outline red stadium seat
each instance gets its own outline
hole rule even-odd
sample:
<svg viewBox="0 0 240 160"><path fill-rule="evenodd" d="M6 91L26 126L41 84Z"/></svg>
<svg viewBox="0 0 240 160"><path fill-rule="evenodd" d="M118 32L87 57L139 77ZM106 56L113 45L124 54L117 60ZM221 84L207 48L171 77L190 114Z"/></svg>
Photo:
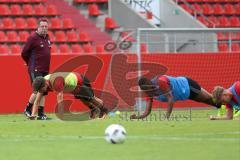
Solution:
<svg viewBox="0 0 240 160"><path fill-rule="evenodd" d="M79 41L83 43L91 42L91 40L87 32L80 32L79 35Z"/></svg>
<svg viewBox="0 0 240 160"><path fill-rule="evenodd" d="M240 52L240 47L239 43L233 43L231 48L232 50L232 52Z"/></svg>
<svg viewBox="0 0 240 160"><path fill-rule="evenodd" d="M228 34L227 34L223 32L218 32L217 34L218 40L228 40Z"/></svg>
<svg viewBox="0 0 240 160"><path fill-rule="evenodd" d="M51 5L47 6L47 15L49 15L53 16L58 15L58 12L55 5Z"/></svg>
<svg viewBox="0 0 240 160"><path fill-rule="evenodd" d="M82 47L85 53L93 53L94 51L93 46L89 44L84 44L83 47Z"/></svg>
<svg viewBox="0 0 240 160"><path fill-rule="evenodd" d="M20 31L19 34L19 41L22 42L26 42L28 38L30 35L28 31Z"/></svg>
<svg viewBox="0 0 240 160"><path fill-rule="evenodd" d="M6 29L11 29L15 28L13 19L9 18L3 18L2 21L3 27L1 28Z"/></svg>
<svg viewBox="0 0 240 160"><path fill-rule="evenodd" d="M55 34L55 41L58 42L66 42L67 40L65 33L66 32L60 31L56 31Z"/></svg>
<svg viewBox="0 0 240 160"><path fill-rule="evenodd" d="M82 48L79 44L73 44L71 45L72 53L75 54L80 54L84 52Z"/></svg>
<svg viewBox="0 0 240 160"><path fill-rule="evenodd" d="M180 6L189 13L192 14L193 14L193 10L188 6L184 4L181 4Z"/></svg>
<svg viewBox="0 0 240 160"><path fill-rule="evenodd" d="M0 54L9 54L9 50L8 45L0 45Z"/></svg>
<svg viewBox="0 0 240 160"><path fill-rule="evenodd" d="M224 6L225 14L231 15L235 14L236 11L235 10L234 6L231 4L225 4Z"/></svg>
<svg viewBox="0 0 240 160"><path fill-rule="evenodd" d="M218 45L218 48L220 52L228 52L229 50L228 44L224 43L222 43Z"/></svg>
<svg viewBox="0 0 240 160"><path fill-rule="evenodd" d="M99 9L98 6L99 5L93 4L89 5L88 6L88 15L91 16L96 17L102 14Z"/></svg>
<svg viewBox="0 0 240 160"><path fill-rule="evenodd" d="M219 22L217 18L218 17L213 16L209 16L208 18L210 22L211 22L216 25L214 26L217 27L219 26Z"/></svg>
<svg viewBox="0 0 240 160"><path fill-rule="evenodd" d="M67 34L67 40L70 42L78 42L78 37L76 32L74 31L68 31Z"/></svg>
<svg viewBox="0 0 240 160"><path fill-rule="evenodd" d="M66 29L71 29L75 28L73 23L72 19L68 18L64 18L63 21L63 28Z"/></svg>
<svg viewBox="0 0 240 160"><path fill-rule="evenodd" d="M55 44L51 44L51 54L58 54L59 52L58 53L58 48Z"/></svg>
<svg viewBox="0 0 240 160"><path fill-rule="evenodd" d="M16 5L11 5L10 9L11 11L11 15L19 15L17 16L22 15L22 10L20 6L21 5L14 4Z"/></svg>
<svg viewBox="0 0 240 160"><path fill-rule="evenodd" d="M38 27L38 23L36 19L34 18L28 18L27 21L27 29L36 29Z"/></svg>
<svg viewBox="0 0 240 160"><path fill-rule="evenodd" d="M202 9L201 5L200 5L196 3L191 6L197 11L201 13L203 13L203 9Z"/></svg>
<svg viewBox="0 0 240 160"><path fill-rule="evenodd" d="M227 17L223 16L219 17L218 21L219 19L219 26L222 27L230 27L231 25Z"/></svg>
<svg viewBox="0 0 240 160"><path fill-rule="evenodd" d="M46 11L44 6L40 4L41 5L35 5L34 7L35 15L41 16L46 15Z"/></svg>
<svg viewBox="0 0 240 160"><path fill-rule="evenodd" d="M50 39L51 42L55 42L55 37L53 32L52 31L48 31L48 35Z"/></svg>
<svg viewBox="0 0 240 160"><path fill-rule="evenodd" d="M203 17L202 16L198 16L197 18L200 22L206 26L209 26L209 22Z"/></svg>
<svg viewBox="0 0 240 160"><path fill-rule="evenodd" d="M71 52L69 47L70 46L66 44L62 44L59 46L60 54L69 54Z"/></svg>
<svg viewBox="0 0 240 160"><path fill-rule="evenodd" d="M14 54L20 54L21 52L21 46L17 44L13 44L15 45L11 45L10 50L11 48L11 53Z"/></svg>
<svg viewBox="0 0 240 160"><path fill-rule="evenodd" d="M14 0L16 1L24 3L31 3L33 1L31 0Z"/></svg>
<svg viewBox="0 0 240 160"><path fill-rule="evenodd" d="M7 34L7 41L10 42L18 42L19 40L19 38L17 32L13 31L8 31Z"/></svg>
<svg viewBox="0 0 240 160"><path fill-rule="evenodd" d="M210 15L214 13L214 11L211 5L207 4L204 4L202 5L203 9L203 14L208 15Z"/></svg>
<svg viewBox="0 0 240 160"><path fill-rule="evenodd" d="M32 0L32 2L37 3L41 3L47 1L45 0Z"/></svg>
<svg viewBox="0 0 240 160"><path fill-rule="evenodd" d="M105 28L106 30L110 30L115 29L119 27L115 21L111 18L110 17L106 17L105 20Z"/></svg>
<svg viewBox="0 0 240 160"><path fill-rule="evenodd" d="M215 4L214 6L213 4L214 14L221 15L225 13L225 12L221 4Z"/></svg>
<svg viewBox="0 0 240 160"><path fill-rule="evenodd" d="M130 32L128 31L125 31L121 32L121 37L128 41L135 42L136 42L136 38L135 40L132 36L129 36Z"/></svg>
<svg viewBox="0 0 240 160"><path fill-rule="evenodd" d="M2 16L6 16L11 14L11 12L8 6L9 5L2 4L4 5L0 5L0 15Z"/></svg>
<svg viewBox="0 0 240 160"><path fill-rule="evenodd" d="M238 33L232 33L231 38L232 36L232 40L240 40L240 32L236 32Z"/></svg>
<svg viewBox="0 0 240 160"><path fill-rule="evenodd" d="M8 39L7 38L4 32L2 31L0 31L0 42L4 42Z"/></svg>
<svg viewBox="0 0 240 160"><path fill-rule="evenodd" d="M240 20L238 16L233 16L231 17L230 18L230 23L232 27L240 27Z"/></svg>
<svg viewBox="0 0 240 160"><path fill-rule="evenodd" d="M23 15L29 15L27 16L32 15L30 16L34 15L34 10L32 6L33 5L25 4L27 5L23 5L22 10L23 8Z"/></svg>
<svg viewBox="0 0 240 160"><path fill-rule="evenodd" d="M196 1L197 0L187 0L187 2L192 3Z"/></svg>
<svg viewBox="0 0 240 160"><path fill-rule="evenodd" d="M27 25L26 26L26 22L24 18L16 18L15 21L15 25L16 29L26 29Z"/></svg>
<svg viewBox="0 0 240 160"><path fill-rule="evenodd" d="M235 7L236 14L240 15L240 3L238 3Z"/></svg>
<svg viewBox="0 0 240 160"><path fill-rule="evenodd" d="M148 52L147 45L148 44L141 44L141 53L143 53L143 54Z"/></svg>
<svg viewBox="0 0 240 160"><path fill-rule="evenodd" d="M62 24L61 19L57 18L52 18L51 20L50 27L48 28L55 29L61 29L62 28Z"/></svg>
<svg viewBox="0 0 240 160"><path fill-rule="evenodd" d="M99 0L99 2L106 3L110 0Z"/></svg>
<svg viewBox="0 0 240 160"><path fill-rule="evenodd" d="M105 45L100 44L96 45L96 53L98 54L102 54L106 53L105 48L104 50L104 46Z"/></svg>

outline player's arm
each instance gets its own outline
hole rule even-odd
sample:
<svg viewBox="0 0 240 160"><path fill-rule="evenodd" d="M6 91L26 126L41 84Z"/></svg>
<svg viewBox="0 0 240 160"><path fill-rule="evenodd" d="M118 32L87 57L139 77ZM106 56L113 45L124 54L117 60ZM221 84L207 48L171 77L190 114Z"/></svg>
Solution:
<svg viewBox="0 0 240 160"><path fill-rule="evenodd" d="M58 92L57 97L57 101L58 105L61 105L58 107L63 108L62 104L63 106L63 91L60 92Z"/></svg>
<svg viewBox="0 0 240 160"><path fill-rule="evenodd" d="M159 77L158 81L158 85L159 89L163 92L163 94L167 99L168 106L167 109L166 118L169 119L172 112L174 101L174 99L171 91L169 79L165 76L160 76L162 77Z"/></svg>
<svg viewBox="0 0 240 160"><path fill-rule="evenodd" d="M34 102L32 110L32 114L31 117L35 117L37 112L38 107L43 96L43 94L39 92L37 92L35 101Z"/></svg>
<svg viewBox="0 0 240 160"><path fill-rule="evenodd" d="M215 116L210 116L210 120L232 120L233 118L233 108L231 107L227 107L227 111L226 115L221 117Z"/></svg>
<svg viewBox="0 0 240 160"><path fill-rule="evenodd" d="M58 113L63 119L62 115L63 117L64 110L63 97L63 91L59 92L58 91L57 98L57 102L58 106L57 104L58 109Z"/></svg>
<svg viewBox="0 0 240 160"><path fill-rule="evenodd" d="M168 102L168 104L166 116L167 119L169 119L172 112L173 108L174 101L172 93L170 91L167 93L165 93L165 95L168 100L167 104Z"/></svg>
<svg viewBox="0 0 240 160"><path fill-rule="evenodd" d="M63 100L63 92L62 91L58 93L57 96L57 103L61 103Z"/></svg>
<svg viewBox="0 0 240 160"><path fill-rule="evenodd" d="M148 103L146 108L143 114L138 116L135 114L131 115L130 118L131 119L142 119L148 116L151 112L152 108L153 98L151 97L148 101Z"/></svg>

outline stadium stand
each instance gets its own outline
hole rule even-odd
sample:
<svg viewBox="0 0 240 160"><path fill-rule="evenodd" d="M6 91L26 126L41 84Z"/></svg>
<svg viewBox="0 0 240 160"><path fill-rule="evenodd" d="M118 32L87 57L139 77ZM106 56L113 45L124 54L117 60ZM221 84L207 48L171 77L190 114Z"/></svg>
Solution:
<svg viewBox="0 0 240 160"><path fill-rule="evenodd" d="M1 34L0 43L8 46L10 54L12 45L16 44L22 46L27 38L37 27L37 22L40 17L46 17L49 21L49 35L51 40L54 44L54 53L61 53L60 45L65 44L69 46L69 50L65 49L71 53L82 53L85 51L93 51L97 53L102 53L103 44L112 40L111 35L107 33L120 27L114 19L109 17L105 12L101 11L101 6L103 5L107 6L108 0L73 0L73 4L71 5L62 0L0 0L0 36ZM197 14L197 19L202 23L208 27L231 27L240 28L240 0L178 0L174 0L183 8L192 15L194 15L196 10L201 13L207 18L205 18ZM229 35L234 41L232 47L231 45L232 51L236 51L239 47L240 33L232 35L225 33L218 33L219 47L219 51L225 51L226 43L229 39ZM90 17L97 18L104 14L106 15L103 26L106 32L102 31L98 26L100 24L92 22ZM81 12L81 8L76 6L83 4L87 6L87 19ZM145 53L147 44L143 44L142 49ZM130 41L134 42L135 41L132 37ZM76 47L73 50L72 46Z"/></svg>
<svg viewBox="0 0 240 160"><path fill-rule="evenodd" d="M212 28L212 27L223 28L239 28L240 26L240 0L177 0L178 4L184 9L188 12L193 15L195 15L194 10L198 11L195 13L202 13L209 21L208 21L203 17L199 15L197 19L206 26ZM229 36L225 33L218 33L219 46L218 47L219 51L227 51L228 45L223 42L225 42L229 40ZM232 45L232 51L236 51L239 45L239 42L233 42L234 45ZM238 41L240 40L240 33L239 33L235 35L231 35L231 37L234 36L233 40ZM213 23L209 23L210 20Z"/></svg>
<svg viewBox="0 0 240 160"><path fill-rule="evenodd" d="M53 0L8 0L0 0L0 41L1 47L0 52L8 54L20 54L21 48L24 44L28 36L34 32L37 27L37 23L39 18L46 17L49 21L49 35L51 40L54 44L52 46L52 54L64 54L69 53L80 54L85 51L90 52L95 51L96 45L101 45L108 41L111 41L111 37L107 33L101 32L99 28L89 20L79 13L79 10L73 6L69 6L68 3L62 0L57 1ZM96 4L91 4L89 7L90 15L95 17L101 15L101 11ZM98 3L107 3L107 1L102 1ZM86 47L82 44L86 44L89 43ZM71 12L66 12L66 10L71 10ZM86 1L87 4L90 1Z"/></svg>

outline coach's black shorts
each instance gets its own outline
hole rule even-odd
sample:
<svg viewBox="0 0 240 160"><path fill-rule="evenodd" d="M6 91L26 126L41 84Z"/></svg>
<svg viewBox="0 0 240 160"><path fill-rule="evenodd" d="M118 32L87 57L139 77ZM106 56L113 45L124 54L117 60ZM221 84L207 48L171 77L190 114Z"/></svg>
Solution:
<svg viewBox="0 0 240 160"><path fill-rule="evenodd" d="M190 89L190 94L189 99L194 100L194 99L201 91L201 86L195 81L190 78L186 77L186 78L188 81Z"/></svg>
<svg viewBox="0 0 240 160"><path fill-rule="evenodd" d="M33 71L29 72L30 79L31 84L31 86L33 82L36 77L40 76L44 77L49 74L47 73L49 72L42 72L36 71ZM46 95L49 93L46 92L42 95Z"/></svg>
<svg viewBox="0 0 240 160"><path fill-rule="evenodd" d="M88 102L92 100L94 96L94 92L91 85L89 80L84 76L81 75L82 79L83 77L83 82L82 87L81 85L79 91L75 92L77 93L74 93L75 98L78 99L83 100L81 101L86 101Z"/></svg>
<svg viewBox="0 0 240 160"><path fill-rule="evenodd" d="M36 77L40 76L44 77L50 73L46 72L42 72L36 71L33 71L29 72L30 79L31 85L32 83Z"/></svg>

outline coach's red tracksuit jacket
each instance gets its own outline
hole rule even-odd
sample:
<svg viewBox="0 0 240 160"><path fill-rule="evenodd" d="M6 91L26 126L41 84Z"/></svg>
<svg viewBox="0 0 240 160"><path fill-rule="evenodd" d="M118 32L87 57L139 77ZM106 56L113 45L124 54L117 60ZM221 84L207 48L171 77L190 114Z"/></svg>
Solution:
<svg viewBox="0 0 240 160"><path fill-rule="evenodd" d="M28 66L29 73L30 72L35 72L33 71L44 72L49 72L50 62L50 57L51 59L50 53L51 47L51 43L48 35L45 37L41 36L36 32L30 36L25 44L21 54L22 57Z"/></svg>

